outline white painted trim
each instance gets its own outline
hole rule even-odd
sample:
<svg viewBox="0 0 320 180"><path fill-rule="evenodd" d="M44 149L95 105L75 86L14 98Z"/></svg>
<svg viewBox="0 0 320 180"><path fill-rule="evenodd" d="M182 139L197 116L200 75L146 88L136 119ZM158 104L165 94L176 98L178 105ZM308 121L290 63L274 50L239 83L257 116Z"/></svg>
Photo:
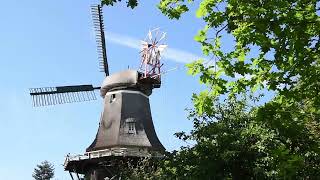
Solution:
<svg viewBox="0 0 320 180"><path fill-rule="evenodd" d="M108 95L120 93L130 93L133 94L131 93L135 94L139 94L147 98L150 98L148 96L143 93L139 91L131 90L114 90L116 91L107 92L106 95Z"/></svg>

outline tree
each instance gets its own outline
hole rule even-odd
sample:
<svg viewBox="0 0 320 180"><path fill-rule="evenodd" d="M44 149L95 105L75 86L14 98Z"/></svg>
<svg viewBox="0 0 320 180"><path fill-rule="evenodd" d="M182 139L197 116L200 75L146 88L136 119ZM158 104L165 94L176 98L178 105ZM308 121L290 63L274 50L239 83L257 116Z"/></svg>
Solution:
<svg viewBox="0 0 320 180"><path fill-rule="evenodd" d="M200 43L204 55L208 56L209 62L201 58L188 65L190 75L199 75L201 83L206 85L207 89L192 96L194 107L190 112L190 118L194 124L193 130L189 133L180 132L176 135L183 140L194 142L194 146L184 147L168 156L161 171L175 179L224 179L228 178L287 179L316 179L320 177L320 51L320 9L318 0L246 0L242 1L230 0L202 0L196 14L206 24L194 38ZM162 13L172 19L178 19L195 4L193 0L160 0L158 7ZM276 96L263 105L248 106L258 99L250 97L263 95L265 91L274 91ZM223 40L227 37L233 38L234 42L227 51ZM129 0L133 4L138 5L138 0ZM113 5L108 1L102 0L106 5Z"/></svg>
<svg viewBox="0 0 320 180"><path fill-rule="evenodd" d="M171 158L167 163L166 168L170 172L173 170L172 176L176 176L177 179L231 179L251 179L249 178L261 179L273 176L273 172L275 165L272 159L272 149L276 149L280 143L276 138L276 132L269 129L262 123L258 123L254 120L255 116L254 110L249 108L244 101L235 101L235 99L230 99L223 103L215 103L214 108L215 112L213 116L199 116L194 110L189 114L194 124L194 129L190 134L180 133L176 135L181 139L187 141L192 140L197 143L193 146L184 147L179 151L172 154Z"/></svg>
<svg viewBox="0 0 320 180"><path fill-rule="evenodd" d="M190 111L190 117L194 124L193 130L189 133L177 133L177 137L185 141L194 142L196 143L192 146L183 147L178 151L171 154L163 167L165 173L174 179L316 179L320 177L320 143L319 136L320 125L319 121L299 114L300 105L285 107L281 107L275 100L262 107L250 107L245 99L239 100L233 98L225 100L225 102L215 102L212 108L215 111L210 115L200 115L194 111ZM276 111L279 111L274 113L274 106L280 106Z"/></svg>
<svg viewBox="0 0 320 180"><path fill-rule="evenodd" d="M200 60L189 65L191 75L200 74L200 81L207 85L208 89L193 97L196 115L209 117L216 114L214 100L222 95L239 95L265 89L276 92L276 97L265 105L257 107L256 115L252 122L256 125L263 123L263 129L268 129L276 132L276 138L273 142L280 147L267 156L273 160L266 164L274 164L272 171L277 178L319 178L319 136L320 130L319 126L320 120L320 62L319 53L320 49L319 28L320 24L319 11L319 2L315 0L307 1L302 0L258 1L208 0L203 0L197 12L197 16L206 22L205 28L199 32L195 38L202 46L203 54L213 56L214 62L208 65ZM172 0L162 0L159 6L163 13L172 18L178 19L184 12L188 11L188 5L194 1ZM232 36L235 42L231 52L223 49L221 39L226 36ZM241 131L241 127L231 132ZM269 148L262 146L265 151ZM203 128L209 130L210 126ZM195 125L195 131L199 129ZM239 137L235 142L242 139ZM262 171L268 172L267 168Z"/></svg>
<svg viewBox="0 0 320 180"><path fill-rule="evenodd" d="M213 98L223 94L230 94L245 93L248 88L253 91L266 88L270 90L276 91L287 98L315 98L317 103L320 103L319 94L320 71L319 66L320 38L319 40L320 31L319 4L317 0L278 0L258 1L244 0L246 1L226 0L202 0L196 13L197 17L202 18L206 25L198 34L195 38L201 44L204 55L211 56L215 60L214 65L199 60L189 65L191 75L200 74L200 79L202 83L206 84L211 91L201 93L200 96L194 96L195 104L197 104L197 110L201 113L202 109L205 104L205 98ZM161 0L158 6L162 13L172 19L179 19L181 15L189 10L188 6L193 6L194 0ZM235 42L231 51L224 50L221 45L221 38L227 36L232 36ZM128 6L134 7L138 5L138 0L128 0ZM102 4L111 5L118 0L102 0ZM298 81L304 82L300 84L301 88L296 89ZM233 78L227 80L226 77Z"/></svg>
<svg viewBox="0 0 320 180"><path fill-rule="evenodd" d="M54 167L51 163L47 161L42 161L44 162L40 162L42 163L38 165L37 166L34 170L34 172L32 176L34 179L39 180L49 180L53 178L54 176Z"/></svg>
<svg viewBox="0 0 320 180"><path fill-rule="evenodd" d="M177 138L195 144L183 147L178 151L166 154L165 158L159 161L151 161L154 159L144 159L137 164L122 167L122 178L125 179L241 179L318 179L320 176L320 152L319 148L320 144L319 134L320 124L312 118L298 119L299 113L296 113L302 108L300 104L296 104L295 109L285 107L276 110L280 112L273 112L276 101L268 103L262 108L248 105L248 101L253 99L245 97L240 99L233 97L223 101L215 101L213 106L214 112L210 116L197 114L195 110L190 110L190 118L194 125L193 130L189 133L182 132L176 133ZM259 116L264 114L264 117Z"/></svg>
<svg viewBox="0 0 320 180"><path fill-rule="evenodd" d="M319 66L320 38L319 40L320 30L319 6L316 0L290 0L292 1L282 0L255 1L247 0L243 1L225 0L203 0L200 4L200 6L196 13L198 17L203 19L206 25L198 34L195 38L202 46L203 54L210 55L215 59L214 65L206 66L201 59L189 65L191 74L201 74L200 80L212 91L204 92L193 99L197 105L197 109L201 114L205 102L204 98L214 98L223 94L234 94L245 93L249 89L254 92L259 89L266 89L278 92L280 96L297 100L301 100L305 98L313 99L320 104L319 96L320 64ZM188 11L188 6L194 1L174 0L162 0L159 6L163 13L171 18L178 19L184 12ZM235 42L231 51L227 51L223 49L221 39L226 36L230 36L234 38Z"/></svg>

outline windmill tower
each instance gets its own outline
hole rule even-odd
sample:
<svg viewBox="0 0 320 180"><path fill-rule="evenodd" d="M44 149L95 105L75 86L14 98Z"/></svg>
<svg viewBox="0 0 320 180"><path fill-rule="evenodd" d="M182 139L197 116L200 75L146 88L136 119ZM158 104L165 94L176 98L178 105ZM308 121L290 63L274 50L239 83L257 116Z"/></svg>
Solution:
<svg viewBox="0 0 320 180"><path fill-rule="evenodd" d="M71 178L74 179L73 174L80 180L79 174L83 174L88 178L92 180L102 180L106 178L117 178L118 173L111 163L117 161L125 161L129 159L138 159L142 157L161 157L165 149L159 140L156 134L153 123L150 109L149 98L154 88L160 88L161 82L161 70L162 64L160 63L161 53L166 46L160 43L166 36L157 29L148 32L148 37L142 42L141 61L141 65L139 70L126 70L109 75L109 70L107 58L104 31L102 9L100 5L91 6L96 34L98 51L101 69L106 75L102 83L101 87L95 87L91 85L80 85L64 86L44 88L33 88L29 90L32 97L34 106L43 106L75 102L91 100L96 100L94 90L100 90L100 94L103 99L104 106L96 136L91 145L89 145L84 154L75 156L68 154L65 160L64 167L66 171L69 171Z"/></svg>

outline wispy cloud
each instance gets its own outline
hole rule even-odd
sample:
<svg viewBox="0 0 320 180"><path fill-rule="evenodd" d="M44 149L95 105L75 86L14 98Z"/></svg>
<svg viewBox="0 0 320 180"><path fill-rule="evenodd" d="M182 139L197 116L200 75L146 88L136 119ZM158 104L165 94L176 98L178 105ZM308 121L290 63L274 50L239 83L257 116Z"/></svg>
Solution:
<svg viewBox="0 0 320 180"><path fill-rule="evenodd" d="M193 61L201 58L201 56L196 55L192 53L188 52L182 50L169 47L164 51L164 52L162 56L167 59L170 60L181 63L189 63ZM139 49L140 51L140 47L141 43L140 40L126 35L114 33L109 31L107 31L106 34L106 38L109 42L120 45L135 49Z"/></svg>

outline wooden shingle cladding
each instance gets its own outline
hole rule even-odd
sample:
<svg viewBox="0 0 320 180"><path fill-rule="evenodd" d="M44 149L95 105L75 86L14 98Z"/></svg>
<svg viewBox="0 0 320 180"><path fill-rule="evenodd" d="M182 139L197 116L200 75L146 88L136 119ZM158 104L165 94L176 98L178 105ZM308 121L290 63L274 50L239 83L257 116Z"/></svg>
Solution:
<svg viewBox="0 0 320 180"><path fill-rule="evenodd" d="M123 147L132 146L148 148L154 150L163 151L165 150L163 146L159 140L156 134L152 120L150 108L149 100L148 96L137 90L114 90L116 91L109 92L105 95L104 104L105 105L100 122L98 131L96 138L92 144L88 147L87 152L92 151L115 147ZM114 98L114 94L116 98L111 101L110 99Z"/></svg>

